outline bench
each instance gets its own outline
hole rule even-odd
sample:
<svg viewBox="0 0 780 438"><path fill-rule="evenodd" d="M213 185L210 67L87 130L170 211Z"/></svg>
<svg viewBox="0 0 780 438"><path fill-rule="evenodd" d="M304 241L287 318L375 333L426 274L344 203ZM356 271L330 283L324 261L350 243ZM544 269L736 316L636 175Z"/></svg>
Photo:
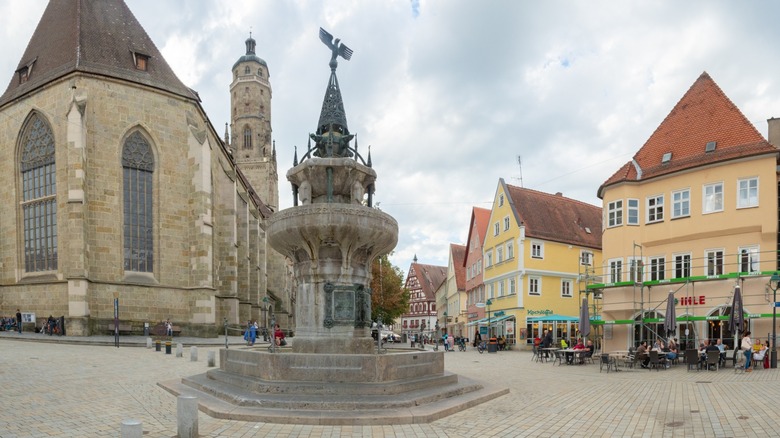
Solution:
<svg viewBox="0 0 780 438"><path fill-rule="evenodd" d="M120 321L119 325L118 330L120 334L128 334L132 332L132 325L128 323L121 323ZM111 334L115 333L115 325L113 322L108 324L108 330Z"/></svg>
<svg viewBox="0 0 780 438"><path fill-rule="evenodd" d="M150 328L150 333L155 336L162 337L167 336L165 325L164 323L159 323ZM173 336L178 336L181 332L181 327L174 325L172 327Z"/></svg>

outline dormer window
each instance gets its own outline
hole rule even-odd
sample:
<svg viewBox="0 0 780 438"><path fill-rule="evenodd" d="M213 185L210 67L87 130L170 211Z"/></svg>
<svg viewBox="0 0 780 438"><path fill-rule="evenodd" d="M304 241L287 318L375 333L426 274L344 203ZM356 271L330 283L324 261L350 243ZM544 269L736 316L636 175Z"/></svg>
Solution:
<svg viewBox="0 0 780 438"><path fill-rule="evenodd" d="M28 67L24 67L18 71L19 75L19 83L22 84L27 82L29 78L29 69Z"/></svg>
<svg viewBox="0 0 780 438"><path fill-rule="evenodd" d="M717 142L715 141L711 141L707 143L706 142L705 151L706 152L713 152L716 148Z"/></svg>
<svg viewBox="0 0 780 438"><path fill-rule="evenodd" d="M667 163L671 160L672 156L672 152L668 152L664 154L662 158L662 164L666 164Z"/></svg>
<svg viewBox="0 0 780 438"><path fill-rule="evenodd" d="M133 52L133 57L135 68L142 71L147 71L150 57L147 55L137 52Z"/></svg>

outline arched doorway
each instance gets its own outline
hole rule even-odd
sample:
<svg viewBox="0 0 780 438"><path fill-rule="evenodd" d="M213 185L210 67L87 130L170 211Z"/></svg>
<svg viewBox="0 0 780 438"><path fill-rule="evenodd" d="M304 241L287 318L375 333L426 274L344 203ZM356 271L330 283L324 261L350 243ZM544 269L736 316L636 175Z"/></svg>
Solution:
<svg viewBox="0 0 780 438"><path fill-rule="evenodd" d="M633 342L636 347L641 341L647 341L649 345L656 339L664 335L663 323L643 323L643 319L657 319L663 317L657 311L648 311L643 314L638 314L634 319Z"/></svg>
<svg viewBox="0 0 780 438"><path fill-rule="evenodd" d="M718 338L730 349L734 349L734 334L730 329L728 322L728 318L731 313L731 306L723 306L713 310L708 316L717 318L709 318L707 322L707 338L712 342L716 342Z"/></svg>

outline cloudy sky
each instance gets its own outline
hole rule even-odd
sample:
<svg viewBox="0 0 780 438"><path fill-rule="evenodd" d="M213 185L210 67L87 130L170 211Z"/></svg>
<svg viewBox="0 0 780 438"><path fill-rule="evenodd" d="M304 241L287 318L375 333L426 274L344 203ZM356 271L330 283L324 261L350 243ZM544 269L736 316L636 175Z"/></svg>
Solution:
<svg viewBox="0 0 780 438"><path fill-rule="evenodd" d="M318 40L318 28L323 27L355 51L351 61L340 60L338 73L351 133L357 133L362 151L370 144L374 167L378 173L376 202L399 221L400 237L392 262L406 271L415 253L421 263L447 265L450 243L465 243L472 205L489 209L500 177L509 183L601 205L596 188L634 154L702 72L706 71L765 137L767 117L780 116L780 1L585 1L347 0L340 1L268 0L125 0L182 81L199 93L212 123L221 134L229 116L230 67L245 51L244 41L251 30L257 42L257 54L269 64L273 91L272 123L279 161L281 209L292 206L292 196L284 175L293 162L293 145L305 149L308 133L315 131L329 72L330 51ZM46 0L0 0L2 46L0 50L0 70L10 79L46 5Z"/></svg>

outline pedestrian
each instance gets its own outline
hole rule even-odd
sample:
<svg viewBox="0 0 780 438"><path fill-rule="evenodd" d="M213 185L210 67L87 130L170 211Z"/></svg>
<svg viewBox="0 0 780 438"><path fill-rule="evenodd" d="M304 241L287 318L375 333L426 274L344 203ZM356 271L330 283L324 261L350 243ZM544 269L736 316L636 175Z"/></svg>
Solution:
<svg viewBox="0 0 780 438"><path fill-rule="evenodd" d="M750 331L746 331L742 339L741 345L741 349L746 359L744 370L746 372L750 372L752 371L751 367L753 347L753 343L750 337L751 333Z"/></svg>
<svg viewBox="0 0 780 438"><path fill-rule="evenodd" d="M172 337L173 333L172 322L171 324L170 319L169 319L165 322L166 334L167 336Z"/></svg>
<svg viewBox="0 0 780 438"><path fill-rule="evenodd" d="M447 341L448 336L445 332L442 336L442 342L446 353L449 349L449 345Z"/></svg>
<svg viewBox="0 0 780 438"><path fill-rule="evenodd" d="M249 345L252 346L255 344L257 336L257 332L258 326L256 321L252 323L250 323L249 330Z"/></svg>
<svg viewBox="0 0 780 438"><path fill-rule="evenodd" d="M16 316L18 332L20 335L22 332L22 315L19 308L16 312Z"/></svg>

